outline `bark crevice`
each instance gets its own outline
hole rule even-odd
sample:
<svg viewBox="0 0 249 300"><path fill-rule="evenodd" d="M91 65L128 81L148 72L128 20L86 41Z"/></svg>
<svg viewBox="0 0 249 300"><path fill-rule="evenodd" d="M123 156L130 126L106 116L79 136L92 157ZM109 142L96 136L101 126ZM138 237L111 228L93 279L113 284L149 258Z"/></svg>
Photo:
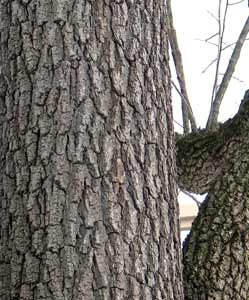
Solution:
<svg viewBox="0 0 249 300"><path fill-rule="evenodd" d="M185 190L199 194L208 192L212 184L221 173L223 168L228 168L232 162L240 156L240 160L244 157L245 161L246 159L247 152L243 145L245 137L247 139L247 130L249 127L248 117L249 118L249 99L246 91L245 96L236 115L224 123L219 125L217 131L209 131L205 129L201 129L194 133L181 135L176 134L176 145L178 177L178 185ZM237 156L233 155L237 152Z"/></svg>
<svg viewBox="0 0 249 300"><path fill-rule="evenodd" d="M192 226L191 231L184 244L183 251L185 300L223 299L236 300L242 299L246 300L249 296L249 237L248 233L249 215L249 193L248 189L249 177L249 140L248 136L249 122L249 103L248 92L246 92L237 114L231 119L220 125L216 132L201 132L194 135L181 138L177 142L178 152L177 156L179 159L178 164L179 184L190 191L200 192L204 191L209 193L201 206L199 213ZM195 155L194 149L199 150L200 155ZM191 156L185 151L190 148ZM191 178L184 178L190 174ZM187 154L185 159L183 153ZM184 138L187 142L185 146Z"/></svg>

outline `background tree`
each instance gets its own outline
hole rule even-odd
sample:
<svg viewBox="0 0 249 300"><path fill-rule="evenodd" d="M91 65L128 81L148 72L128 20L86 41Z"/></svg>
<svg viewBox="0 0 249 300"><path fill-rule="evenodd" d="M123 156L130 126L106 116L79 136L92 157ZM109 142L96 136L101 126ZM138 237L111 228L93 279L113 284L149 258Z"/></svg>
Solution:
<svg viewBox="0 0 249 300"><path fill-rule="evenodd" d="M211 107L206 129L198 130L192 124L189 116L193 115L185 89L184 78L179 71L179 67L175 68L180 79L179 88L184 108L183 115L185 136L177 136L177 152L178 182L180 187L188 191L201 194L208 193L190 232L183 249L185 299L191 300L196 299L224 299L228 300L249 299L249 272L248 263L249 255L248 248L249 244L248 227L249 218L248 211L248 144L249 96L247 91L238 112L234 117L223 124L218 124L218 115L221 102L232 75L240 54L241 49L249 30L249 18L247 19L235 46L225 74L220 82L218 81L220 59L224 48L223 40L226 14L229 5L229 1L225 1L225 11L224 18L218 18L218 48L216 69L213 88ZM181 61L178 53L176 36L171 33L170 38L171 48L177 62ZM189 128L184 125L190 122L193 133L188 134ZM219 1L218 15L221 15L221 1ZM168 21L173 29L173 18Z"/></svg>
<svg viewBox="0 0 249 300"><path fill-rule="evenodd" d="M21 299L25 300L98 299L182 299L180 251L178 225L178 208L176 200L175 167L169 69L168 60L166 16L165 1L67 1L63 0L39 1L0 0L0 214L0 300Z"/></svg>

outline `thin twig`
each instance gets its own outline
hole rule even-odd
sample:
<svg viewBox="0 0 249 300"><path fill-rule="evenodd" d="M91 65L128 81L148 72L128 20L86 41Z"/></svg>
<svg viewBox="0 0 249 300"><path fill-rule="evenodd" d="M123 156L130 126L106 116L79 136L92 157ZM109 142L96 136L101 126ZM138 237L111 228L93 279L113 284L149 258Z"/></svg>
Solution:
<svg viewBox="0 0 249 300"><path fill-rule="evenodd" d="M216 66L215 75L212 92L211 101L211 109L212 111L213 102L215 91L217 84L219 68L220 59L221 51L222 36L221 23L221 0L219 0L218 13L218 44L217 61Z"/></svg>
<svg viewBox="0 0 249 300"><path fill-rule="evenodd" d="M227 14L228 4L228 0L226 0L225 12L224 13L223 20L221 23L221 0L219 0L218 16L219 22L219 29L218 33L219 39L218 47L217 60L216 66L215 77L212 91L211 104L211 112L213 108L213 104L217 89L218 77L220 65L222 49L223 39L224 38L225 24Z"/></svg>
<svg viewBox="0 0 249 300"><path fill-rule="evenodd" d="M230 78L233 79L243 84L245 83L245 82L237 77L233 76ZM223 77L225 74L226 73L220 73L219 75Z"/></svg>
<svg viewBox="0 0 249 300"><path fill-rule="evenodd" d="M180 191L189 197L197 204L199 210L201 203L196 197L195 197L190 193L182 189L180 189Z"/></svg>
<svg viewBox="0 0 249 300"><path fill-rule="evenodd" d="M224 14L222 22L221 19L221 5L222 1L220 0L219 1L218 14L219 26L218 30L219 34L218 47L217 58L215 74L213 86L212 90L211 103L210 113L209 116L212 114L214 107L214 100L217 93L218 87L218 80L221 57L223 40L225 28L225 23L227 14L228 4L228 0L226 0L226 4Z"/></svg>
<svg viewBox="0 0 249 300"><path fill-rule="evenodd" d="M217 58L215 58L215 59L211 61L208 65L201 73L202 74L203 74L214 64L217 60Z"/></svg>
<svg viewBox="0 0 249 300"><path fill-rule="evenodd" d="M177 121L173 119L173 123L174 122L183 129L185 128Z"/></svg>
<svg viewBox="0 0 249 300"><path fill-rule="evenodd" d="M194 114L191 107L189 103L185 97L182 93L178 88L172 79L171 82L172 86L173 86L180 97L181 97L182 101L184 101L190 115L189 117L194 120L195 124L196 122L194 115Z"/></svg>
<svg viewBox="0 0 249 300"><path fill-rule="evenodd" d="M204 74L217 60L217 58L213 59L201 72L201 74ZM222 51L223 51L230 48L234 45L236 45L236 42L226 45L223 49L222 47ZM213 44L209 42L207 43L214 45L218 47L218 45ZM204 42L206 42L200 39L199 40L199 41ZM249 40L248 38L246 39L245 40L245 41Z"/></svg>
<svg viewBox="0 0 249 300"><path fill-rule="evenodd" d="M233 3L228 3L228 5L233 6L231 5L236 5L241 3L245 1L244 0L240 0L242 1L238 1Z"/></svg>
<svg viewBox="0 0 249 300"><path fill-rule="evenodd" d="M206 43L212 45L216 47L218 47L218 44L213 42L207 41L202 39L196 38L195 40L199 41L203 43Z"/></svg>
<svg viewBox="0 0 249 300"><path fill-rule="evenodd" d="M212 60L205 68L201 73L204 74L217 60L217 58L216 58ZM227 45L226 47L222 48L222 52L223 51L229 48L233 45L237 43L232 43L234 44Z"/></svg>
<svg viewBox="0 0 249 300"><path fill-rule="evenodd" d="M206 39L204 40L207 42L217 36L219 33L218 32L214 34Z"/></svg>
<svg viewBox="0 0 249 300"><path fill-rule="evenodd" d="M208 41L210 40L205 40L197 38L195 39L198 41L212 45L216 47L218 47L218 44L213 42ZM223 41L224 46L225 45L222 49L222 51L227 49L228 48L233 48L231 47L237 43L235 42L228 44ZM246 40L248 40L247 38Z"/></svg>
<svg viewBox="0 0 249 300"><path fill-rule="evenodd" d="M208 10L207 9L207 13L218 23L219 23L219 19L211 12Z"/></svg>

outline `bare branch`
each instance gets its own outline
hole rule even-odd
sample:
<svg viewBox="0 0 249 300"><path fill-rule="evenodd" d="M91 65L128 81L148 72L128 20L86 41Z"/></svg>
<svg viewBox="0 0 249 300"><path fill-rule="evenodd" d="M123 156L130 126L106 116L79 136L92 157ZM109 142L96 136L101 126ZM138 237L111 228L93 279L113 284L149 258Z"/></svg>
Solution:
<svg viewBox="0 0 249 300"><path fill-rule="evenodd" d="M227 89L229 83L234 72L234 70L240 56L241 50L249 31L249 17L248 17L240 34L230 59L225 73L219 88L216 94L214 99L212 108L210 112L207 124L207 129L214 130L216 126L219 112L219 109L225 93Z"/></svg>
<svg viewBox="0 0 249 300"><path fill-rule="evenodd" d="M221 23L221 0L219 0L218 16L219 22L219 29L218 34L219 38L218 47L217 59L215 75L213 87L212 91L211 104L211 112L213 108L213 104L217 89L218 79L219 70L220 66L221 55L223 42L225 27L225 23L227 14L228 4L228 0L226 2L225 10L223 20Z"/></svg>
<svg viewBox="0 0 249 300"><path fill-rule="evenodd" d="M215 37L220 33L218 32L212 35L206 39L204 40L207 42Z"/></svg>
<svg viewBox="0 0 249 300"><path fill-rule="evenodd" d="M214 59L205 67L201 73L204 74L217 60L217 58ZM222 47L222 51L223 51L230 48L234 45L236 45L236 42L226 45L223 49ZM207 43L214 45L218 47L218 45L208 42ZM200 39L199 40L199 41L204 42L206 42ZM245 41L249 40L248 38L246 39L245 40Z"/></svg>
<svg viewBox="0 0 249 300"><path fill-rule="evenodd" d="M197 204L199 210L201 203L201 202L195 197L190 193L182 189L179 190L190 198Z"/></svg>
<svg viewBox="0 0 249 300"><path fill-rule="evenodd" d="M243 84L246 83L244 81L237 77L233 76L232 75L232 79L233 79Z"/></svg>
<svg viewBox="0 0 249 300"><path fill-rule="evenodd" d="M207 13L218 23L219 23L219 19L211 12L208 10L207 9Z"/></svg>
<svg viewBox="0 0 249 300"><path fill-rule="evenodd" d="M217 58L215 58L215 59L211 61L208 65L201 73L203 74L214 64L217 60Z"/></svg>
<svg viewBox="0 0 249 300"><path fill-rule="evenodd" d="M218 43L217 45L216 43L205 40L204 40L197 38L196 39L196 40L201 42L205 43L218 47Z"/></svg>
<svg viewBox="0 0 249 300"><path fill-rule="evenodd" d="M178 88L174 82L174 81L171 80L171 83L173 87L174 87L176 91L184 102L188 110L189 116L189 118L193 120L196 125L196 121L194 115L194 114L191 107L189 103L185 97L182 93Z"/></svg>
<svg viewBox="0 0 249 300"><path fill-rule="evenodd" d="M187 92L186 84L185 79L182 58L177 39L176 32L174 28L172 11L171 6L171 0L167 1L167 7L168 15L167 19L169 31L169 39L173 58L177 76L181 92L181 95L183 95L182 100L182 112L184 131L185 133L189 132L189 120L191 124L192 131L196 131L197 130L197 126L194 118L193 119L193 114L192 110L190 110L191 107Z"/></svg>
<svg viewBox="0 0 249 300"><path fill-rule="evenodd" d="M231 5L236 5L241 3L245 1L244 0L240 0L242 1L238 1L233 3L228 3L228 5L233 6Z"/></svg>
<svg viewBox="0 0 249 300"><path fill-rule="evenodd" d="M240 83L244 84L245 82L239 78L234 76L232 76L231 79L233 79L239 82ZM221 73L218 75L221 75L222 77L226 74L225 73Z"/></svg>
<svg viewBox="0 0 249 300"><path fill-rule="evenodd" d="M173 119L173 123L174 122L183 129L185 128L177 121Z"/></svg>

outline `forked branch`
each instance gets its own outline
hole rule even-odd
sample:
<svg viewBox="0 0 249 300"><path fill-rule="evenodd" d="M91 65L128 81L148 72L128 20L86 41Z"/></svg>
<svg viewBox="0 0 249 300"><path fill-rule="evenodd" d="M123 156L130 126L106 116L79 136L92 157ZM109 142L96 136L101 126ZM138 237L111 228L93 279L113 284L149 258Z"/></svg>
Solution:
<svg viewBox="0 0 249 300"><path fill-rule="evenodd" d="M235 67L239 59L242 47L245 41L249 31L249 17L248 17L237 41L234 49L228 64L227 68L217 92L215 95L210 112L207 124L207 129L211 130L215 130L216 129L219 112L219 109L226 91L235 69Z"/></svg>

